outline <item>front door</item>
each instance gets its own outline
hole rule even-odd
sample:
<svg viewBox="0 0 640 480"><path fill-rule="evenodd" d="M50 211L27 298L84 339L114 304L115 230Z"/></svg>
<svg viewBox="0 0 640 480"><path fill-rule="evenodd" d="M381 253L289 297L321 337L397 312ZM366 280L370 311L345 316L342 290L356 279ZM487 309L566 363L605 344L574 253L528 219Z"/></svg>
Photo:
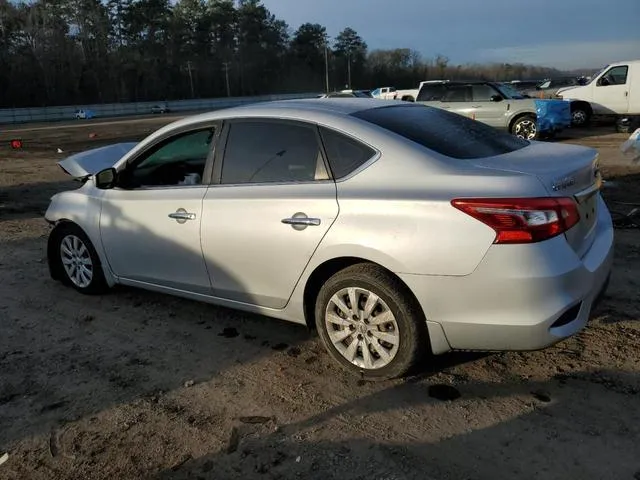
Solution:
<svg viewBox="0 0 640 480"><path fill-rule="evenodd" d="M338 215L336 189L321 151L317 127L305 123L264 120L239 120L230 122L223 133L226 143L224 151L217 154L213 185L207 191L203 205L202 247L216 297L276 309L284 307L315 250Z"/></svg>
<svg viewBox="0 0 640 480"><path fill-rule="evenodd" d="M594 97L593 106L596 113L603 114L621 114L628 113L629 109L629 100L630 82L629 67L625 65L612 67L604 73L596 82L594 89Z"/></svg>
<svg viewBox="0 0 640 480"><path fill-rule="evenodd" d="M209 159L214 135L214 126L206 126L178 134L160 142L132 160L128 167L119 171L117 188L104 191L100 220L101 237L110 268L121 279L163 286L203 294L211 294L211 286L204 262L200 242L200 226L202 218L202 204L207 188L205 167Z"/></svg>
<svg viewBox="0 0 640 480"><path fill-rule="evenodd" d="M476 120L494 127L501 128L505 128L505 115L510 100L505 100L500 92L497 91L493 86L485 84L473 84L471 89L472 93L471 116Z"/></svg>

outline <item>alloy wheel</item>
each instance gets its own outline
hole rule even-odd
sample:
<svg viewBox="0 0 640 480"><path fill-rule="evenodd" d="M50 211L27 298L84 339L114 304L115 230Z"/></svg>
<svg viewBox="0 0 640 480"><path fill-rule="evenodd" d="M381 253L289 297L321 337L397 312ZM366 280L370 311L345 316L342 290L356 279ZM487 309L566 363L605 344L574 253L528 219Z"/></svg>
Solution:
<svg viewBox="0 0 640 480"><path fill-rule="evenodd" d="M94 269L89 250L83 241L75 235L69 234L64 237L60 244L60 256L63 267L68 277L74 285L80 288L85 288L89 286L93 278Z"/></svg>
<svg viewBox="0 0 640 480"><path fill-rule="evenodd" d="M366 289L357 287L350 287L342 289L334 294L328 303L325 313L325 324L330 340L337 351L347 360L358 367L366 369L377 369L387 366L396 356L400 343L400 334L398 324L394 315L386 303L376 294Z"/></svg>
<svg viewBox="0 0 640 480"><path fill-rule="evenodd" d="M514 132L515 136L528 140L532 140L536 138L537 129L535 121L528 119L523 119L525 120L518 121L514 127Z"/></svg>

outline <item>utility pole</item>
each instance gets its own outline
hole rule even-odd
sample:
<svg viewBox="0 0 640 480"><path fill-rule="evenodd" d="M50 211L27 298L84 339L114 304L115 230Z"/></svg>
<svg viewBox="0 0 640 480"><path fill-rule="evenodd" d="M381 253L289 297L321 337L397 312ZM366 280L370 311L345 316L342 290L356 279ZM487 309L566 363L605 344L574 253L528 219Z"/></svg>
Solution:
<svg viewBox="0 0 640 480"><path fill-rule="evenodd" d="M191 93L192 98L195 98L194 87L193 83L192 70L192 63L189 59L189 61L187 61L187 65L188 73L190 81L190 85Z"/></svg>
<svg viewBox="0 0 640 480"><path fill-rule="evenodd" d="M329 91L329 74L328 53L328 47L326 41L325 44L325 82L326 92L328 95Z"/></svg>
<svg viewBox="0 0 640 480"><path fill-rule="evenodd" d="M224 67L225 71L226 89L227 93L227 97L230 97L230 92L229 73L229 62L223 62Z"/></svg>
<svg viewBox="0 0 640 480"><path fill-rule="evenodd" d="M348 71L348 83L349 87L347 88L351 89L352 88L351 79L351 52L349 52L347 53Z"/></svg>

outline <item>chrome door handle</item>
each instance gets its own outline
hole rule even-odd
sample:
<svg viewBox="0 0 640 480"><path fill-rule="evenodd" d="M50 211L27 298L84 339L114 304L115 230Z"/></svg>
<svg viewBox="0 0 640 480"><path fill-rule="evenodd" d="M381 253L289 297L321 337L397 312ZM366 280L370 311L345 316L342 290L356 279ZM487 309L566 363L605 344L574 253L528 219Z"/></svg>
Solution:
<svg viewBox="0 0 640 480"><path fill-rule="evenodd" d="M300 231L305 229L310 226L318 226L321 224L321 220L318 218L312 218L308 217L305 213L301 212L297 212L291 217L282 219L281 222L284 224L291 225L294 230Z"/></svg>
<svg viewBox="0 0 640 480"><path fill-rule="evenodd" d="M176 211L176 212L168 214L168 217L174 219L179 223L184 223L188 220L194 220L196 219L196 215L197 214L188 212L181 208Z"/></svg>
<svg viewBox="0 0 640 480"><path fill-rule="evenodd" d="M294 217L282 219L282 223L292 225L317 226L319 226L321 223L320 219L316 218L300 217L297 218Z"/></svg>

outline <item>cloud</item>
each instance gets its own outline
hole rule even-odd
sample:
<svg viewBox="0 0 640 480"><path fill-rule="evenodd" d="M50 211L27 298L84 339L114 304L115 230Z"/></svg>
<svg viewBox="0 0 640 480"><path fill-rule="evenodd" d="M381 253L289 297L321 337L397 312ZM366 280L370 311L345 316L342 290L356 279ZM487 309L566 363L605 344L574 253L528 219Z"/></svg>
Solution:
<svg viewBox="0 0 640 480"><path fill-rule="evenodd" d="M594 41L578 42L567 42L547 44L514 46L485 49L480 50L478 54L478 61L483 62L497 61L502 62L518 62L527 64L542 65L564 69L597 68L613 62L640 59L640 39L630 40Z"/></svg>

